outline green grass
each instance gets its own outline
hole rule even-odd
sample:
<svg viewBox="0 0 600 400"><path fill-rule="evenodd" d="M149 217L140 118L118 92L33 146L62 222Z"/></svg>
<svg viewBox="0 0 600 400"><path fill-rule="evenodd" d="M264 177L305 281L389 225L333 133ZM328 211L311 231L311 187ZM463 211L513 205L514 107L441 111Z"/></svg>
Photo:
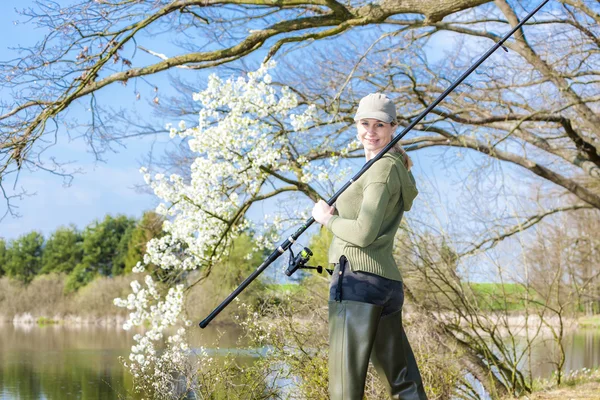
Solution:
<svg viewBox="0 0 600 400"><path fill-rule="evenodd" d="M60 321L52 319L53 318L43 317L39 317L36 321L37 325L40 326L44 326L49 325L58 324Z"/></svg>
<svg viewBox="0 0 600 400"><path fill-rule="evenodd" d="M578 323L580 327L593 328L600 328L600 315L595 315L593 316L588 316L582 317L578 319Z"/></svg>
<svg viewBox="0 0 600 400"><path fill-rule="evenodd" d="M285 284L267 284L264 291L261 294L257 300L260 306L280 306L292 304L294 298L300 295L304 288L300 285L287 283Z"/></svg>
<svg viewBox="0 0 600 400"><path fill-rule="evenodd" d="M464 283L464 285L471 289L473 296L473 300L476 301L480 308L485 311L520 311L525 309L525 305L526 289L521 285L513 283Z"/></svg>
<svg viewBox="0 0 600 400"><path fill-rule="evenodd" d="M295 294L301 291L302 290L302 286L298 284L288 283L284 283L286 284L268 284L267 286L267 290L273 293L280 294Z"/></svg>

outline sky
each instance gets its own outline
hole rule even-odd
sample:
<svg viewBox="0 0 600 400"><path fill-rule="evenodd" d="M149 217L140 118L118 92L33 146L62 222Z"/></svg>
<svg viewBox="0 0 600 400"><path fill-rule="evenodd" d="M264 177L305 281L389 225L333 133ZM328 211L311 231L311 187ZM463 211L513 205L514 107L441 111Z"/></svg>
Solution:
<svg viewBox="0 0 600 400"><path fill-rule="evenodd" d="M0 237L10 240L33 230L39 231L46 236L61 226L72 225L82 229L96 219L101 219L108 214L123 214L138 218L147 210L152 209L158 205L158 199L152 194L138 190L144 183L138 168L144 165L142 159L152 147L159 152L173 144L166 134L125 141L125 147L116 147L117 151L104 153L104 162L97 162L87 144L81 139L69 140L64 133L48 155L56 155L59 159L72 161L74 167L81 169L82 173L77 175L70 185L64 185L62 178L41 171L31 172L22 170L17 185L32 194L15 203L20 217L7 216L0 224ZM473 154L466 158L459 149L444 149L455 155L456 165L450 166L440 162L440 149L419 151L414 157L415 165L413 172L419 183L422 201L415 205L426 213L430 208L439 220L439 226L447 226L456 223L448 220L451 208L464 205L467 194L458 193L455 188L479 159ZM43 32L24 24L13 24L19 17L13 9L33 3L29 0L4 0L0 8L0 59L5 60L15 56L8 46L31 44L43 37ZM148 107L136 102L133 95L123 97L110 87L102 91L102 96L115 104L134 104L134 115L143 120L153 118L161 126L179 121L152 117ZM428 57L441 57L454 39L449 35L435 38L430 45ZM252 217L260 220L267 211L263 205L252 210ZM161 91L169 92L169 84L164 74L161 83ZM0 216L6 210L5 205L0 205Z"/></svg>
<svg viewBox="0 0 600 400"><path fill-rule="evenodd" d="M116 146L116 152L108 152L103 155L104 162L98 162L84 141L80 139L69 140L63 131L57 144L53 146L48 155L56 155L61 161L72 161L71 167L81 169L70 185L65 185L63 178L42 171L30 172L23 169L20 174L16 189L22 188L31 194L22 200L15 201L19 218L8 216L0 223L0 237L11 239L34 230L42 232L46 237L59 226L73 224L81 229L96 219L101 219L107 214L124 214L138 218L146 210L153 209L158 203L156 197L152 194L136 190L136 186L145 185L138 168L143 165L142 159L153 146L159 149L170 141L167 137L150 137L128 140L125 147ZM14 11L15 7L21 8L33 2L27 0L4 0L0 6L0 58L4 60L14 57L15 53L7 48L10 46L31 44L43 37L44 32L25 24L14 24L14 20L19 20L19 15ZM147 118L148 111L141 110L139 118ZM0 204L0 216L6 211L6 204ZM112 91L110 89L103 95L110 96Z"/></svg>
<svg viewBox="0 0 600 400"><path fill-rule="evenodd" d="M144 184L139 168L144 165L142 158L153 148L159 152L171 144L167 134L125 141L126 147L115 146L116 151L103 154L103 162L98 162L90 151L89 146L81 139L70 140L63 130L56 145L55 144L45 156L56 156L59 160L72 162L71 166L81 171L75 175L73 180L67 186L63 178L41 171L32 172L22 169L15 190L24 189L29 195L13 203L18 217L8 215L0 224L0 236L10 240L35 230L47 236L60 226L73 225L81 229L96 219L101 219L107 214L123 214L138 218L146 210L152 209L158 205L158 200L153 194L139 190ZM23 19L15 12L15 7L20 8L33 4L32 0L4 0L0 7L0 59L5 60L18 56L10 47L31 45L43 37L44 31L29 24L14 23ZM136 107L139 119L149 118L150 110L142 104L136 105L132 95L131 99L119 98L121 104L133 103ZM101 91L104 97L119 97L111 86ZM178 122L166 118L156 123L162 125ZM5 214L6 204L0 202L0 215ZM161 90L169 86L164 75ZM81 108L75 112L84 112ZM0 92L0 96L7 95Z"/></svg>

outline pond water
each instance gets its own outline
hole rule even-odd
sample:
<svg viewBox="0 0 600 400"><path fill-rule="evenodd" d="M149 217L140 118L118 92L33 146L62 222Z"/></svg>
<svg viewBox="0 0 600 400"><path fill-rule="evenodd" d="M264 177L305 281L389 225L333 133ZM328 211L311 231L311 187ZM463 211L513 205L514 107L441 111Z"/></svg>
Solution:
<svg viewBox="0 0 600 400"><path fill-rule="evenodd" d="M564 341L565 359L564 372L586 368L595 368L600 367L600 329L591 329L580 329L574 332L566 333ZM545 339L537 341L532 350L532 376L539 377L549 378L556 369L555 365L547 360L558 357L557 346L549 337Z"/></svg>
<svg viewBox="0 0 600 400"><path fill-rule="evenodd" d="M0 400L15 399L70 399L103 400L133 398L131 377L119 361L119 357L128 357L135 332L127 332L116 326L102 327L95 325L57 325L39 326L30 324L22 325L14 325L10 323L0 324ZM234 347L238 341L239 331L215 325L199 331L190 341L194 347L213 345L218 336L221 347Z"/></svg>
<svg viewBox="0 0 600 400"><path fill-rule="evenodd" d="M35 325L14 325L10 323L0 324L0 399L75 399L96 400L131 398L132 380L119 361L118 356L127 357L134 332L126 332L117 327L51 325L42 327ZM566 338L566 357L565 370L600 367L600 329L588 329L570 333ZM211 346L218 336L221 348L235 348L241 332L229 326L214 325L198 331L191 340L193 347ZM539 343L533 350L533 376L549 377L555 368L543 360L553 351L550 344Z"/></svg>

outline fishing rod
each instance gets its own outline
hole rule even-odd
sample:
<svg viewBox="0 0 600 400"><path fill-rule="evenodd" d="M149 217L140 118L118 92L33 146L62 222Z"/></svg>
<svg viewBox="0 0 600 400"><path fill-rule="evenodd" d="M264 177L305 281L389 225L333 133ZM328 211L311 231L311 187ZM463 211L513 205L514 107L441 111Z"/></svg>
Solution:
<svg viewBox="0 0 600 400"><path fill-rule="evenodd" d="M493 53L500 47L509 52L502 44L517 31L550 0L544 0L512 29L497 42L466 71L457 79L421 113L397 135L392 139L390 143L360 169L358 173L347 182L326 202L331 207L342 193L411 130L431 111L441 102L461 83ZM291 247L297 240L315 221L312 216L293 234L277 247L257 269L251 274L218 306L198 325L204 329L218 314L270 265L289 249L291 252ZM319 267L309 267L305 265L312 253L309 249L305 248L298 256L290 258L290 264L285 274L289 276L299 268L313 268L320 271Z"/></svg>

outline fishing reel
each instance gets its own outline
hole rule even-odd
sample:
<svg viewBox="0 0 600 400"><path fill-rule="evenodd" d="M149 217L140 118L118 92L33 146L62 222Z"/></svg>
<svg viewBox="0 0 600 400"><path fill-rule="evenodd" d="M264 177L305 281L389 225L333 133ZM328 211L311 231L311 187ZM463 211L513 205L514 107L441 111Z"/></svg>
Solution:
<svg viewBox="0 0 600 400"><path fill-rule="evenodd" d="M315 269L320 274L325 270L332 276L333 270L325 268L321 266L312 266L306 265L313 253L308 247L305 247L295 256L290 246L289 250L290 254L289 260L288 267L285 273L287 276L291 276L296 270L301 269Z"/></svg>

